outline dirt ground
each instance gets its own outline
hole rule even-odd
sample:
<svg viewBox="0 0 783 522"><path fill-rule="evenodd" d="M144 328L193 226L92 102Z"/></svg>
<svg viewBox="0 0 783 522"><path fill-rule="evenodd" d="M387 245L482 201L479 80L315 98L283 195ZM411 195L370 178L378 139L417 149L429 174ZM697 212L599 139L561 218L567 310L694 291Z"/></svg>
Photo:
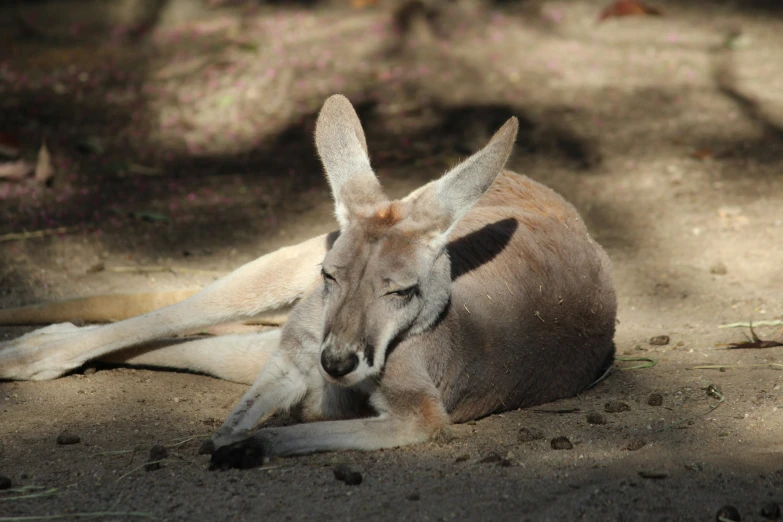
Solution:
<svg viewBox="0 0 783 522"><path fill-rule="evenodd" d="M359 108L376 170L392 196L405 194L475 150L512 113L520 118L521 132L510 166L556 189L574 203L612 259L619 299L618 358L652 358L653 368L620 370L578 397L530 410L514 411L458 426L437 442L387 451L334 453L278 460L259 470L210 472L198 446L223 420L244 386L196 375L125 368L101 369L46 382L0 382L0 472L19 487L42 486L24 493L0 492L0 518L101 512L101 520L130 520L145 512L159 520L714 520L721 505L734 505L745 520L762 520L762 505L783 500L783 348L728 350L720 344L743 341L747 329L720 329L724 323L783 319L783 10L773 2L656 2L666 15L595 21L604 3L591 1L445 6L434 32L417 21L404 39L394 30L391 2L356 10L345 3L207 9L197 2L170 0L160 11L111 9L110 2L20 2L24 23L6 5L0 16L0 131L20 138L22 158L33 161L44 139L57 173L49 185L0 181L0 234L65 227L61 234L0 243L0 308L86 295L200 287L257 255L335 228L329 196L311 141L315 116L326 95L344 92ZM332 468L340 461L363 473L362 485L348 486L334 479ZM169 457L156 472L142 469L152 444L170 445ZM755 328L764 340L782 337L781 325ZM63 430L81 436L78 445L57 445ZM550 440L567 436L574 448L555 451ZM162 272L117 271L154 265L174 269ZM605 412L607 401L623 401L628 411ZM3 328L0 339L11 339L27 329ZM649 344L650 337L668 335L668 345ZM606 424L587 423L590 413L601 413ZM530 430L540 430L543 438L524 441ZM649 405L651 394L661 394L662 406ZM618 360L619 369L641 364Z"/></svg>

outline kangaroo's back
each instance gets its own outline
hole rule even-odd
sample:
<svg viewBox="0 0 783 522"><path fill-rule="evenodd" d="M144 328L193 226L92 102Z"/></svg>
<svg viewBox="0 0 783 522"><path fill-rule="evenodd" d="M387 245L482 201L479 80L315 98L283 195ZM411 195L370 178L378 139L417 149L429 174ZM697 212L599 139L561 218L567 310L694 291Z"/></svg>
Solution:
<svg viewBox="0 0 783 522"><path fill-rule="evenodd" d="M575 209L554 191L525 177L505 171L453 231L448 246L453 282L450 307L443 319L426 337L431 372L435 381L439 383L445 406L453 421L459 422L498 411L539 404L576 394L596 379L613 358L616 303L609 260L602 248L591 239L584 224Z"/></svg>

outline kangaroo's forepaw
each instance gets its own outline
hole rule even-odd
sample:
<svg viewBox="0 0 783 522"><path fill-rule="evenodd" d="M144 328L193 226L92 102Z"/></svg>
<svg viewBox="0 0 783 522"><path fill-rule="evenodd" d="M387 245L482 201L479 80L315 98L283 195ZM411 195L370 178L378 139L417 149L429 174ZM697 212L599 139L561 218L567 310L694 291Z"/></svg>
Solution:
<svg viewBox="0 0 783 522"><path fill-rule="evenodd" d="M248 469L260 466L264 463L266 453L264 449L262 441L255 437L250 438L225 446L216 449L212 455L209 470Z"/></svg>

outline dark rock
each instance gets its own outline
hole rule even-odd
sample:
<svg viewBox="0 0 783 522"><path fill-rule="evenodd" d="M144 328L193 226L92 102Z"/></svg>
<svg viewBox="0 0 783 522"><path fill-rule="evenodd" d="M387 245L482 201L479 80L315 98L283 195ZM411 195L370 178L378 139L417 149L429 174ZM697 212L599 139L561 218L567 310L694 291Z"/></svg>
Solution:
<svg viewBox="0 0 783 522"><path fill-rule="evenodd" d="M670 340L669 336L665 335L658 335L660 336L655 336L649 339L649 341L648 341L650 345L661 346L668 345L670 341Z"/></svg>
<svg viewBox="0 0 783 522"><path fill-rule="evenodd" d="M212 455L215 451L215 446L214 442L210 439L203 441L198 451L198 455L207 455L205 454Z"/></svg>
<svg viewBox="0 0 783 522"><path fill-rule="evenodd" d="M470 458L469 454L463 454L456 457L455 462L458 463L467 461Z"/></svg>
<svg viewBox="0 0 783 522"><path fill-rule="evenodd" d="M157 470L161 468L161 464L159 461L166 459L168 456L168 452L166 448L161 445L155 445L150 449L149 456L149 462L145 466L146 471L152 471Z"/></svg>
<svg viewBox="0 0 783 522"><path fill-rule="evenodd" d="M621 412L630 411L630 407L627 403L620 401L608 401L604 407L605 412L610 413L617 413Z"/></svg>
<svg viewBox="0 0 783 522"><path fill-rule="evenodd" d="M536 440L540 440L544 438L544 435L542 431L536 428L528 428L524 427L519 430L518 435L518 440L521 442L530 442Z"/></svg>
<svg viewBox="0 0 783 522"><path fill-rule="evenodd" d="M640 449L646 445L646 441L642 439L634 439L630 441L626 447L627 451L636 451Z"/></svg>
<svg viewBox="0 0 783 522"><path fill-rule="evenodd" d="M660 472L652 471L640 470L642 471L638 471L638 475L642 478L649 479L664 479L668 477L668 473L664 472Z"/></svg>
<svg viewBox="0 0 783 522"><path fill-rule="evenodd" d="M334 477L338 480L343 482L347 485L352 486L361 484L363 480L361 473L353 470L345 464L339 464L333 469Z"/></svg>
<svg viewBox="0 0 783 522"><path fill-rule="evenodd" d="M91 274L97 273L101 272L105 270L105 263L101 262L99 262L87 268L86 273Z"/></svg>
<svg viewBox="0 0 783 522"><path fill-rule="evenodd" d="M597 412L590 412L586 417L587 423L594 425L606 425L607 421L605 416Z"/></svg>
<svg viewBox="0 0 783 522"><path fill-rule="evenodd" d="M781 518L781 509L779 505L774 502L768 502L762 506L761 510L761 514L765 519L770 520L777 520Z"/></svg>
<svg viewBox="0 0 783 522"><path fill-rule="evenodd" d="M651 406L662 406L663 402L663 396L659 393L653 393L649 395L647 400L647 404Z"/></svg>
<svg viewBox="0 0 783 522"><path fill-rule="evenodd" d="M0 490L3 490L11 488L12 484L12 482L10 478L2 475L0 475Z"/></svg>
<svg viewBox="0 0 783 522"><path fill-rule="evenodd" d="M57 445L70 445L77 444L81 442L80 436L66 431L64 431L58 435L56 441Z"/></svg>
<svg viewBox="0 0 783 522"><path fill-rule="evenodd" d="M736 507L730 505L726 505L721 508L716 514L715 520L718 522L737 522L741 521L741 516L739 512Z"/></svg>
<svg viewBox="0 0 783 522"><path fill-rule="evenodd" d="M151 447L149 454L149 460L151 461L160 460L164 459L168 457L168 451L166 447L162 445L156 444Z"/></svg>
<svg viewBox="0 0 783 522"><path fill-rule="evenodd" d="M408 501L417 501L421 499L421 497L419 493L418 492L414 492L406 497Z"/></svg>
<svg viewBox="0 0 783 522"><path fill-rule="evenodd" d="M573 449L573 445L567 437L563 436L559 436L552 439L550 443L552 449L557 450L568 450Z"/></svg>

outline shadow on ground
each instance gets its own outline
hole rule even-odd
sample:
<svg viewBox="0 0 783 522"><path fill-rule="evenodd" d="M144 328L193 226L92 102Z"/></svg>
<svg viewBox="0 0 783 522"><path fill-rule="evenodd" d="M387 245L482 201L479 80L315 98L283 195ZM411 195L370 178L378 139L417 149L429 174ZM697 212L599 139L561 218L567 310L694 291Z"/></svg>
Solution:
<svg viewBox="0 0 783 522"><path fill-rule="evenodd" d="M450 518L475 520L512 517L523 520L603 519L648 520L709 520L722 505L732 504L751 518L766 501L779 501L783 472L768 453L735 453L731 446L736 437L751 438L756 446L769 435L748 433L732 416L736 414L734 398L713 413L714 421L701 414L717 402L677 375L682 366L668 365L660 368L616 375L582 395L534 410L519 410L451 428L448 436L432 443L385 451L334 453L276 460L259 470L207 472L208 456L197 455L201 439L215 429L244 387L204 377L129 369L105 370L88 376L76 375L49 383L0 383L6 418L2 469L16 484L68 488L60 494L33 501L6 503L6 515L56 514L78 505L80 513L105 510L147 512L168 520L289 515L306 521L326 518ZM332 467L344 462L363 474L362 485L351 488L333 479ZM161 470L148 472L142 467L154 443L169 444L169 455ZM33 413L57 406L67 414L67 420L33 419ZM701 439L726 432L722 453L704 449ZM53 442L63 430L80 435L81 444L60 447ZM611 414L603 413L606 400L620 400L629 405L629 411ZM575 447L569 450L552 450L549 439L566 435ZM646 405L648 390L662 392L664 407ZM715 381L729 395L737 376L726 375ZM607 424L590 424L584 420L587 413L601 412ZM520 441L521 429L541 431L541 439ZM775 372L758 373L762 386ZM690 417L690 421L668 430L666 426ZM287 423L279 417L272 424Z"/></svg>

